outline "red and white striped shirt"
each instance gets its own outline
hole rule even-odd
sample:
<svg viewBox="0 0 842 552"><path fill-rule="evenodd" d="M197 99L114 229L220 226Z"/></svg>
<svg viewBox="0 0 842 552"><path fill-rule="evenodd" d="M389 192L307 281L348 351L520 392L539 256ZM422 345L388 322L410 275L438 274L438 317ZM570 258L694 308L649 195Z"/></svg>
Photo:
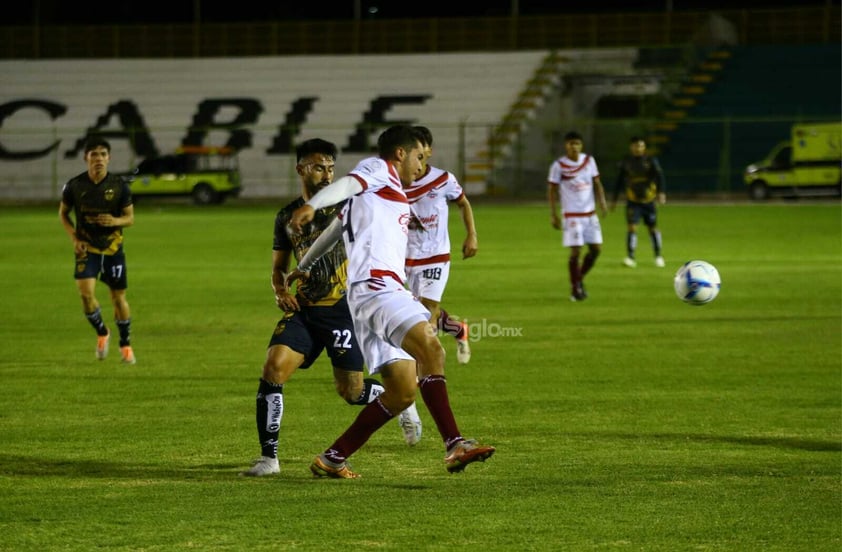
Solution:
<svg viewBox="0 0 842 552"><path fill-rule="evenodd" d="M553 162L549 170L548 183L559 186L561 202L561 213L566 216L587 215L595 213L595 197L593 181L600 176L595 159L589 155L582 154L575 162L564 155Z"/></svg>
<svg viewBox="0 0 842 552"><path fill-rule="evenodd" d="M448 202L458 200L465 194L454 174L429 165L427 173L404 190L409 201L412 218L410 227L406 257L409 263L434 258L439 262L449 260L451 245L449 237L448 224L449 209Z"/></svg>
<svg viewBox="0 0 842 552"><path fill-rule="evenodd" d="M340 215L343 229L342 233L348 260L348 285L374 278L391 277L402 283L406 280L405 269L405 256L410 215L409 204L397 172L392 164L378 157L371 157L361 161L348 175L362 183L363 191L348 199Z"/></svg>

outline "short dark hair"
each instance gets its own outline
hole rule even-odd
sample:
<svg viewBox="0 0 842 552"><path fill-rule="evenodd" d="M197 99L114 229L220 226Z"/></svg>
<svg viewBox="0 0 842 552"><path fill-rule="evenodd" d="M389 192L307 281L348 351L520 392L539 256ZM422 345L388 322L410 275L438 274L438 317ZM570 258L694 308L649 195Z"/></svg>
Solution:
<svg viewBox="0 0 842 552"><path fill-rule="evenodd" d="M100 136L93 135L89 135L86 139L84 146L84 153L85 155L89 152L99 147L103 147L110 153L111 149L111 145L104 137Z"/></svg>
<svg viewBox="0 0 842 552"><path fill-rule="evenodd" d="M564 135L564 141L577 140L583 141L583 137L582 136L579 132L575 131L571 131Z"/></svg>
<svg viewBox="0 0 842 552"><path fill-rule="evenodd" d="M404 124L400 124L389 127L379 135L377 144L379 157L386 159L393 157L397 148L402 147L408 151L414 147L423 140L418 132L414 127Z"/></svg>
<svg viewBox="0 0 842 552"><path fill-rule="evenodd" d="M629 144L633 144L637 142L642 142L646 143L645 139L641 136L637 135L630 137Z"/></svg>
<svg viewBox="0 0 842 552"><path fill-rule="evenodd" d="M328 156L335 160L338 152L337 146L331 142L318 138L313 138L300 143L296 148L296 158L298 163L304 158L314 153Z"/></svg>
<svg viewBox="0 0 842 552"><path fill-rule="evenodd" d="M432 148L433 142L433 137L431 132L428 127L417 125L413 127L424 144Z"/></svg>

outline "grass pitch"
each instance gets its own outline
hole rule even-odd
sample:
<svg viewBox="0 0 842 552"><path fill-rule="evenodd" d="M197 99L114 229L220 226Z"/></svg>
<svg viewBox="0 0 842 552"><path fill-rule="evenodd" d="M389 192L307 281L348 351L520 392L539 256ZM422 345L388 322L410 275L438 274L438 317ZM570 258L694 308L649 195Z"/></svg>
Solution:
<svg viewBox="0 0 842 552"><path fill-rule="evenodd" d="M312 457L331 443L359 411L336 396L327 359L297 373L286 387L280 449L281 475L249 480L237 476L259 452L254 423L254 398L268 338L278 318L269 283L273 217L279 205L198 207L140 203L126 241L136 366L122 366L115 348L105 361L94 360L95 335L83 317L72 279L72 250L53 208L0 207L0 272L5 289L0 307L0 550L451 550L465 546L487 550L838 550L842 544L842 214L837 201L813 204L713 205L668 204L659 210L667 268L655 268L645 230L639 233L638 269L623 268L625 233L621 210L604 219L605 251L586 281L590 297L583 303L570 303L565 250L544 205L474 205L481 252L471 261L455 258L443 306L471 323L473 358L468 366L456 366L454 343L446 337L450 398L463 433L497 446L496 456L452 476L443 469L443 446L425 409L419 407L426 429L420 445L408 449L393 421L351 458L363 478L355 481L313 480L307 468ZM702 308L683 304L673 294L672 277L679 264L694 257L714 263L723 277L721 294ZM462 233L455 209L451 221L454 252L460 249ZM104 285L97 289L107 320L113 315Z"/></svg>

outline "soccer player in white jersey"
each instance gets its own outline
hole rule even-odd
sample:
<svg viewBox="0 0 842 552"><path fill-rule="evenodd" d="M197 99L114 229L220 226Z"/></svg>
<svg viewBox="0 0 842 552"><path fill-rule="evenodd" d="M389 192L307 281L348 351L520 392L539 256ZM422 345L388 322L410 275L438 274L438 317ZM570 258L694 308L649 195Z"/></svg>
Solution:
<svg viewBox="0 0 842 552"><path fill-rule="evenodd" d="M456 340L458 364L468 364L471 356L467 323L453 318L440 305L450 272L449 202L456 202L461 212L461 217L466 230L466 237L462 245L463 260L472 257L477 253L477 235L471 205L457 179L452 173L429 165L433 141L432 133L426 126L415 126L424 146L424 157L422 161L421 176L404 189L408 199L412 216L410 220L406 261L407 286L430 312L430 322L435 329L453 336ZM398 419L408 445L416 445L421 436L421 421L414 403L400 414Z"/></svg>
<svg viewBox="0 0 842 552"><path fill-rule="evenodd" d="M430 313L404 285L408 227L411 215L403 187L408 186L419 176L424 153L418 133L408 124L388 127L378 138L378 156L364 159L349 174L323 189L293 213L290 223L292 230L297 231L312 220L315 210L348 199L340 215L341 223L335 222L318 238L287 281L295 281L321 253L342 235L348 260L348 301L353 318L355 331L370 373L380 373L385 391L365 407L345 432L311 463L310 470L317 477L346 478L360 477L348 467L347 459L369 439L372 434L413 403L418 389L444 441L446 469L450 472L462 471L468 464L488 459L496 449L465 438L461 435L450 406L444 372L444 351L429 322Z"/></svg>
<svg viewBox="0 0 842 552"><path fill-rule="evenodd" d="M596 162L592 156L583 153L583 138L578 132L573 131L566 134L564 138L565 155L555 160L550 166L547 180L551 222L553 227L562 230L564 246L570 248L568 266L571 285L571 301L583 301L587 296L583 283L584 277L594 265L600 253L603 240L599 218L596 213L597 205L601 216L607 216L607 205L605 195ZM579 261L584 244L588 244L588 251L583 260ZM559 195L561 200L561 219L559 215Z"/></svg>
<svg viewBox="0 0 842 552"><path fill-rule="evenodd" d="M421 176L405 189L412 215L408 244L406 266L409 288L431 312L431 322L439 329L455 337L457 344L457 360L461 365L469 362L471 353L468 338L468 328L466 323L453 318L440 305L450 272L450 254L451 246L448 227L449 201L459 206L466 236L461 248L463 259L475 256L478 248L476 228L471 205L457 179L452 173L429 165L429 160L432 155L433 135L427 127L415 126L425 142Z"/></svg>

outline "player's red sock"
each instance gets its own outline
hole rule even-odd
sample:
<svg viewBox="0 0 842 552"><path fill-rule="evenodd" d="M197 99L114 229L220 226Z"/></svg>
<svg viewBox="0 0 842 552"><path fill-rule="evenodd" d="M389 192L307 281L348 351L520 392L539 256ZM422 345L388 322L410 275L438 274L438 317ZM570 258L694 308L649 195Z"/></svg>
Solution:
<svg viewBox="0 0 842 552"><path fill-rule="evenodd" d="M580 277L583 278L590 270L594 265L599 254L594 251L589 251L586 255L583 261L580 272Z"/></svg>
<svg viewBox="0 0 842 552"><path fill-rule="evenodd" d="M421 379L419 383L420 392L423 400L437 426L438 430L445 442L446 448L450 448L452 444L462 438L450 406L445 377L441 375L430 375Z"/></svg>
<svg viewBox="0 0 842 552"><path fill-rule="evenodd" d="M438 322L438 326L442 331L459 339L463 338L464 332L464 326L457 320L451 317L444 309L440 309L440 312Z"/></svg>
<svg viewBox="0 0 842 552"><path fill-rule="evenodd" d="M378 397L372 402L365 406L351 425L331 446L325 454L328 460L337 463L341 463L360 448L376 431L395 416L384 407Z"/></svg>
<svg viewBox="0 0 842 552"><path fill-rule="evenodd" d="M570 279L571 284L574 291L578 288L581 283L581 274L578 257L570 257L568 262L568 266Z"/></svg>

